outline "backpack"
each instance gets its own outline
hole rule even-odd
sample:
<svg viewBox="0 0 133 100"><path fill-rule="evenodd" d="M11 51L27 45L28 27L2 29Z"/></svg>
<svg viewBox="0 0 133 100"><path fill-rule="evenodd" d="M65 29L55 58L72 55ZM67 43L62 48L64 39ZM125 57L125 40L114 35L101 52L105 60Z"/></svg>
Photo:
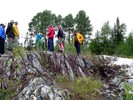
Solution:
<svg viewBox="0 0 133 100"><path fill-rule="evenodd" d="M84 39L83 35L79 33L77 33L77 38L79 43L82 43Z"/></svg>
<svg viewBox="0 0 133 100"><path fill-rule="evenodd" d="M60 29L57 36L63 38L65 38L65 36L64 32Z"/></svg>

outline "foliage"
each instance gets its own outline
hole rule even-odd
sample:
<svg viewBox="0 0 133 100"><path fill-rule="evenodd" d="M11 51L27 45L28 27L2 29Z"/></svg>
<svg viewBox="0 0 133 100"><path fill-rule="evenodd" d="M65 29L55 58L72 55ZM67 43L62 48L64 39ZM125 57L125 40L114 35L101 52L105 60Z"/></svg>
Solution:
<svg viewBox="0 0 133 100"><path fill-rule="evenodd" d="M85 37L84 41L87 42L84 44L88 44L90 39L91 33L93 29L91 23L90 18L89 20L89 16L87 16L85 11L81 10L82 11L79 11L75 18L75 22L77 30Z"/></svg>
<svg viewBox="0 0 133 100"><path fill-rule="evenodd" d="M72 37L70 35L74 29L74 23L75 25L74 20L74 19L72 15L73 14L68 14L63 20L63 21L62 25L65 31L69 33L68 34L67 38L69 45L71 40L70 38Z"/></svg>
<svg viewBox="0 0 133 100"><path fill-rule="evenodd" d="M16 96L17 95L15 89L16 91L16 86L19 86L20 82L20 81L11 80L7 80L5 81L5 79L1 79L0 81L3 82L7 82L6 83L6 87L0 88L0 100L10 100ZM5 83L4 83L4 84L5 84Z"/></svg>
<svg viewBox="0 0 133 100"><path fill-rule="evenodd" d="M64 84L68 82L68 78L67 80L66 76L58 76L57 78L57 82L60 83Z"/></svg>
<svg viewBox="0 0 133 100"><path fill-rule="evenodd" d="M126 40L124 41L126 42L124 42L119 45L118 46L116 50L116 54L119 55L124 55L130 57L128 56L133 56L133 33L130 33Z"/></svg>
<svg viewBox="0 0 133 100"><path fill-rule="evenodd" d="M62 88L67 88L68 89L72 92L74 93L74 99L77 94L85 99L85 98L89 97L88 96L93 98L94 97L99 96L97 94L97 90L99 90L102 86L101 82L98 80L92 80L89 76L88 78L86 77L81 77L76 79L72 81L68 81L65 76L61 76L57 78L58 82L62 84L59 85L64 87Z"/></svg>
<svg viewBox="0 0 133 100"><path fill-rule="evenodd" d="M120 24L119 18L116 19L116 24L114 26L114 30L112 38L113 40L114 46L117 47L120 43L124 41L124 35L126 31L126 26L123 22L123 24Z"/></svg>
<svg viewBox="0 0 133 100"><path fill-rule="evenodd" d="M113 28L110 27L109 22L110 21L105 22L100 31L97 31L94 39L90 39L90 37L92 33L93 28L90 21L89 16L87 16L85 11L81 10L77 13L75 19L72 14L69 14L64 17L63 17L60 15L57 16L57 15L53 13L49 10L45 10L45 11L37 13L32 19L30 23L29 24L29 30L31 33L35 30L43 34L45 47L44 45L45 48L46 46L45 51L47 47L47 36L46 38L47 29L49 25L53 25L55 29L56 30L57 30L56 28L57 26L61 26L63 30L66 34L66 40L65 42L69 44L65 45L65 52L68 53L75 53L75 47L71 45L71 36L74 29L78 30L84 37L85 38L83 44L84 45L88 47L82 47L81 49L81 53L83 49L84 50L83 53L88 52L94 54L100 54L115 55L113 54L128 56L132 56L133 54L132 50L133 48L132 41L132 37L125 38L126 29L126 25L124 23L120 23L120 21L118 17L117 18ZM28 49L32 50L32 48L34 48L33 42L29 40L28 45ZM56 45L56 49L57 51L57 47ZM30 40L32 40L31 38Z"/></svg>
<svg viewBox="0 0 133 100"><path fill-rule="evenodd" d="M46 34L48 26L52 24L54 26L55 26L55 22L57 22L57 19L55 14L52 14L52 12L48 10L45 10L45 11L37 13L36 16L34 16L29 24L29 31L31 32L36 31L43 34L44 38L45 45L47 41L46 37Z"/></svg>
<svg viewBox="0 0 133 100"><path fill-rule="evenodd" d="M32 50L34 47L34 42L33 38L34 34L32 33L29 34L28 31L24 42L24 47L28 50Z"/></svg>
<svg viewBox="0 0 133 100"><path fill-rule="evenodd" d="M106 22L103 26L101 30L101 32L97 31L96 36L96 38L91 40L90 45L90 51L95 54L112 54L112 50L113 52L112 48L112 44L110 39L110 35L112 31L109 25L109 22Z"/></svg>
<svg viewBox="0 0 133 100"><path fill-rule="evenodd" d="M93 38L90 44L90 49L92 53L97 54L106 54L111 55L117 53L115 52L119 53L119 51L123 49L121 48L125 46L120 47L122 46L120 45L124 43L124 36L126 29L126 28L125 24L120 24L119 18L117 18L116 23L114 26L114 28L111 28L109 24L109 21L105 23L101 29L101 31L97 31L96 36L94 39Z"/></svg>
<svg viewBox="0 0 133 100"><path fill-rule="evenodd" d="M84 97L85 97L89 94L91 94L91 96L95 96L96 90L96 89L100 89L101 87L102 86L100 81L96 80L91 81L93 80L90 78L80 77L82 78L79 78L70 83L71 84L71 88L77 93Z"/></svg>
<svg viewBox="0 0 133 100"><path fill-rule="evenodd" d="M126 97L125 99L128 100L132 100L133 98L133 84L128 85L130 84L124 84L125 93L124 93Z"/></svg>
<svg viewBox="0 0 133 100"><path fill-rule="evenodd" d="M76 54L76 50L74 45L66 43L65 46L65 53L74 54Z"/></svg>
<svg viewBox="0 0 133 100"><path fill-rule="evenodd" d="M13 50L13 55L16 57L22 57L22 59L25 55L26 56L24 48L20 46L15 46Z"/></svg>
<svg viewBox="0 0 133 100"><path fill-rule="evenodd" d="M67 43L65 43L65 53L70 54L75 54L76 56L76 49L74 45ZM90 56L90 53L89 46L84 46L86 45L81 44L81 55L85 56L87 56L85 57Z"/></svg>
<svg viewBox="0 0 133 100"><path fill-rule="evenodd" d="M76 28L82 33L85 38L85 39L88 44L88 41L90 37L92 29L92 25L91 24L88 15L87 17L85 11L81 10L76 16L74 19L72 14L69 14L63 18L61 17L63 16L54 14L49 10L45 10L45 11L37 13L32 19L30 23L29 24L29 31L32 32L36 30L38 32L42 33L44 37L45 43L46 45L47 40L46 35L47 29L49 25L53 25L53 27L55 27L60 26L64 28L63 30L68 33L67 37L69 45L71 40L71 38L70 40L71 34L73 32L75 24L76 26ZM56 31L56 28L55 29Z"/></svg>

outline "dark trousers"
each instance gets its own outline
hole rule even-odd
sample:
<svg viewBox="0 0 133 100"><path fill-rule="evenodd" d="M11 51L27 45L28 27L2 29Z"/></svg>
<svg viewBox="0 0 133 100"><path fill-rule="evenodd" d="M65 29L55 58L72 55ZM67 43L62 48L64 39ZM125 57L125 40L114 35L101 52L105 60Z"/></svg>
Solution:
<svg viewBox="0 0 133 100"><path fill-rule="evenodd" d="M4 54L5 42L5 40L0 37L0 54Z"/></svg>
<svg viewBox="0 0 133 100"><path fill-rule="evenodd" d="M80 53L80 43L77 41L75 41L75 46L77 54L78 56Z"/></svg>
<svg viewBox="0 0 133 100"><path fill-rule="evenodd" d="M54 45L53 38L48 38L48 51L54 51Z"/></svg>

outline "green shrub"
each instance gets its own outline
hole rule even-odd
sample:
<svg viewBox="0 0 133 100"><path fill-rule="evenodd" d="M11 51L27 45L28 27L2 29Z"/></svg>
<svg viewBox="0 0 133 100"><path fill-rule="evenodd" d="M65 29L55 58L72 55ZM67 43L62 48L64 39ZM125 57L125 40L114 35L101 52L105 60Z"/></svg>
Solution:
<svg viewBox="0 0 133 100"><path fill-rule="evenodd" d="M98 92L96 91L102 88L102 86L101 81L97 80L93 80L89 77L81 77L71 81L69 80L64 76L58 76L56 79L56 80L58 83L59 87L68 89L70 92L71 90L72 98L76 98L77 95L85 99L85 98L89 97L92 98L96 98L100 96L101 95L97 94Z"/></svg>
<svg viewBox="0 0 133 100"><path fill-rule="evenodd" d="M74 54L76 54L76 50L74 45L70 44L65 44L65 53Z"/></svg>
<svg viewBox="0 0 133 100"><path fill-rule="evenodd" d="M100 81L96 80L92 80L91 78L84 77L80 77L82 78L79 78L75 80L70 83L71 85L72 90L76 91L74 92L76 93L83 97L84 98L88 96L86 95L89 95L93 97L94 96L96 96L96 92L98 92L96 90L100 89L102 85Z"/></svg>
<svg viewBox="0 0 133 100"><path fill-rule="evenodd" d="M26 56L24 48L21 46L15 46L13 50L13 55L16 57L22 57Z"/></svg>
<svg viewBox="0 0 133 100"><path fill-rule="evenodd" d="M133 84L128 85L130 84L124 84L125 94L124 92L125 96L125 99L128 100L133 100Z"/></svg>
<svg viewBox="0 0 133 100"><path fill-rule="evenodd" d="M0 100L10 100L16 96L16 91L15 91L17 86L19 85L20 81L8 80L7 85L7 87L5 88L0 88ZM4 79L1 79L0 81L4 81Z"/></svg>
<svg viewBox="0 0 133 100"><path fill-rule="evenodd" d="M62 83L62 84L68 82L68 79L64 76L58 76L57 78L57 82Z"/></svg>

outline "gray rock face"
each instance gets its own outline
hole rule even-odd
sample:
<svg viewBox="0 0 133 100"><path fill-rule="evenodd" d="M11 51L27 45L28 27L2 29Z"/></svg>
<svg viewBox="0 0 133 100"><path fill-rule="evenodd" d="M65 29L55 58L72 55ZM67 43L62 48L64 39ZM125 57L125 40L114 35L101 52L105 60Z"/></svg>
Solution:
<svg viewBox="0 0 133 100"><path fill-rule="evenodd" d="M17 93L16 94L12 99L19 100L66 100L71 97L70 96L71 94L68 90L62 89L55 87L56 82L55 81L55 76L58 75L63 75L67 77L67 79L72 80L76 77L85 77L92 76L97 74L104 83L103 85L104 89L98 92L106 99L104 100L124 100L123 93L123 86L124 82L128 81L129 83L133 83L132 79L133 75L132 70L131 72L129 71L133 69L132 65L127 66L123 65L120 66L115 63L118 60L116 58L101 56L95 56L88 58L84 58L72 55L68 55L59 53L55 53L39 51L40 52L33 52L31 53L27 52L25 57L16 58L12 55L0 57L0 63L1 79L4 79L1 83L1 88L8 88L8 84L10 80L14 80L16 83L19 79L20 82L13 85L17 85L15 89L13 90Z"/></svg>
<svg viewBox="0 0 133 100"><path fill-rule="evenodd" d="M18 100L46 100L44 99L49 100L65 100L69 97L66 96L70 94L69 91L65 90L58 89L54 87L51 85L51 86L45 83L47 82L43 81L45 80L41 78L35 78L31 80L30 80L29 84L21 91L17 97Z"/></svg>

